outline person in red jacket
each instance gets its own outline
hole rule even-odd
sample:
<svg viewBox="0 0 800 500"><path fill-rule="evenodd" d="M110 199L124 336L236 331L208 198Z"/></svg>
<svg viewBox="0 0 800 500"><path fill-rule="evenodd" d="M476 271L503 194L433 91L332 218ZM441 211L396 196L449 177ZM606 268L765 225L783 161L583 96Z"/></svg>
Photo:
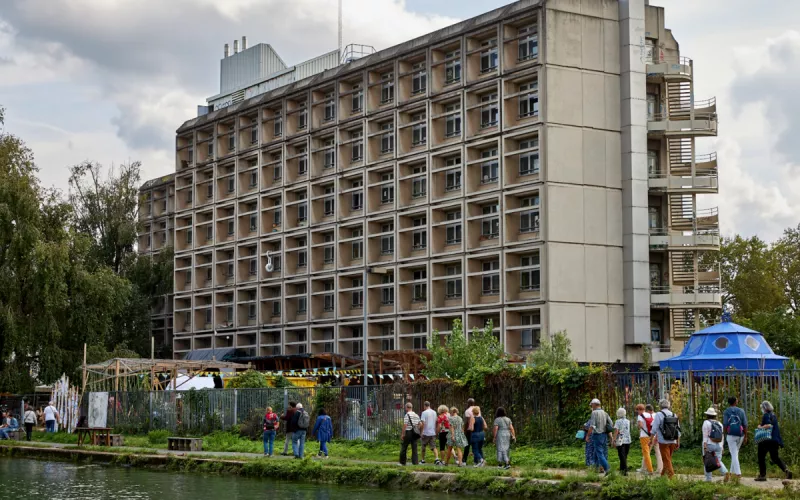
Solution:
<svg viewBox="0 0 800 500"><path fill-rule="evenodd" d="M274 446L274 441L276 433L280 426L280 421L278 415L274 413L272 407L267 407L263 421L263 435L264 455L271 457L273 456Z"/></svg>

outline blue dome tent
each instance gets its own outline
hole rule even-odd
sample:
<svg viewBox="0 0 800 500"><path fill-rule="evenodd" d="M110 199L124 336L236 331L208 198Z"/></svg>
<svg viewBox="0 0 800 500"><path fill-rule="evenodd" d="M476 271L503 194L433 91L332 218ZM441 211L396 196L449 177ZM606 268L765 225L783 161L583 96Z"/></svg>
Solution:
<svg viewBox="0 0 800 500"><path fill-rule="evenodd" d="M735 370L783 370L787 358L775 354L760 333L732 322L728 314L723 314L723 322L693 333L680 355L659 362L662 370L668 368L674 371L694 370L699 371L737 369Z"/></svg>

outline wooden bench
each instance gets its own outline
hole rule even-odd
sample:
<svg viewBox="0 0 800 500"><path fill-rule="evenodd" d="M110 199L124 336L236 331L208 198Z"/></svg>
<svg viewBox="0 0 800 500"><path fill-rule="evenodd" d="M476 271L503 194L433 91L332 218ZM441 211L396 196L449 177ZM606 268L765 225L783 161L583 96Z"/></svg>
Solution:
<svg viewBox="0 0 800 500"><path fill-rule="evenodd" d="M202 438L171 437L168 437L168 450L193 451L202 451Z"/></svg>
<svg viewBox="0 0 800 500"><path fill-rule="evenodd" d="M110 440L111 446L115 446L120 447L124 445L124 442L123 435L119 434L111 434L110 436Z"/></svg>

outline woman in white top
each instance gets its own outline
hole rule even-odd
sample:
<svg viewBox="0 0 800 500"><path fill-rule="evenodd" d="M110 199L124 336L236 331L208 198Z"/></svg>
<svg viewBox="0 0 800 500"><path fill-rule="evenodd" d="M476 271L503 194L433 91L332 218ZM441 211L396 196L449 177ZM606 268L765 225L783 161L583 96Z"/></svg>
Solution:
<svg viewBox="0 0 800 500"><path fill-rule="evenodd" d="M650 450L654 451L657 461L656 475L660 475L663 467L663 463L658 444L655 430L651 428L655 417L653 406L649 404L645 405L639 403L636 408L637 415L637 426L640 430L639 434L643 457L642 466L637 472L649 474L653 474L653 468L652 461L650 457ZM647 425L649 420L650 426Z"/></svg>
<svg viewBox="0 0 800 500"><path fill-rule="evenodd" d="M723 431L722 424L717 421L717 412L715 408L711 407L705 413L706 419L702 425L703 447L703 458L707 454L714 454L720 466L718 470L724 477L724 482L728 481L730 476L727 469L722 460L724 446ZM705 479L708 483L712 481L712 471L704 470L705 474ZM716 431L718 435L719 441L712 440L711 436L713 427L716 427Z"/></svg>
<svg viewBox="0 0 800 500"><path fill-rule="evenodd" d="M23 417L23 422L26 434L27 441L31 441L32 431L35 425L37 420L37 416L34 410L27 404Z"/></svg>
<svg viewBox="0 0 800 500"><path fill-rule="evenodd" d="M631 441L630 422L626 417L626 410L623 408L619 408L616 413L618 419L614 422L614 446L616 447L620 463L620 471L623 475L627 475L628 468L627 463L627 458L629 453Z"/></svg>

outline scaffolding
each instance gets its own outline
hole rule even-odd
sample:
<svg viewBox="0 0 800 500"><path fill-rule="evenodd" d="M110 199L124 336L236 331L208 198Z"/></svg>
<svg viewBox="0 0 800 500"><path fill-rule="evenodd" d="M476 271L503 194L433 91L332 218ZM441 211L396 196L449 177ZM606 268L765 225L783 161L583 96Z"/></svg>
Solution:
<svg viewBox="0 0 800 500"><path fill-rule="evenodd" d="M208 360L197 361L154 359L115 358L100 363L83 366L83 394L88 390L94 392L142 390L151 390L155 391L167 389L171 381L176 380L179 375L186 375L190 379L196 376L227 370L241 371L249 369L251 364L246 364Z"/></svg>

